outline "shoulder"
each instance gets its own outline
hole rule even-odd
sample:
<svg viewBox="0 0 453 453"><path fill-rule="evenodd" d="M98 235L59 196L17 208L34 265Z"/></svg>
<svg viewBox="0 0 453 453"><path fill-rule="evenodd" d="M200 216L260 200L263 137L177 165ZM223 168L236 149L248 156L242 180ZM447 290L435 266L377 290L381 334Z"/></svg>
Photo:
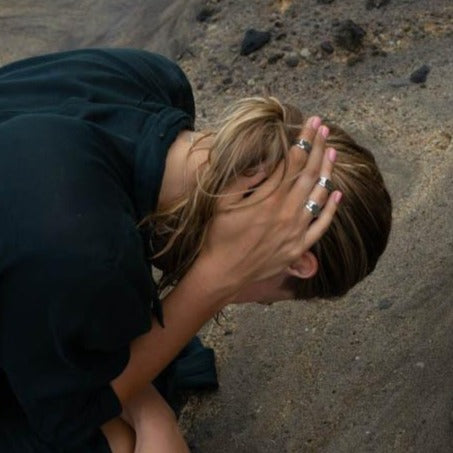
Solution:
<svg viewBox="0 0 453 453"><path fill-rule="evenodd" d="M171 60L159 54L137 49L100 49L99 51L127 65L135 72L145 79L148 90L148 95L144 101L158 101L160 96L168 99L170 104L187 112L190 116L195 117L195 109L192 89L188 79L181 67Z"/></svg>
<svg viewBox="0 0 453 453"><path fill-rule="evenodd" d="M147 93L142 102L162 102L185 111L192 117L195 118L195 109L191 85L185 73L178 64L162 55L141 49L127 48L101 48L99 49L88 49L78 51L84 53L87 58L92 58L96 61L104 60L105 62L114 66L116 70L122 71L137 82L144 86Z"/></svg>

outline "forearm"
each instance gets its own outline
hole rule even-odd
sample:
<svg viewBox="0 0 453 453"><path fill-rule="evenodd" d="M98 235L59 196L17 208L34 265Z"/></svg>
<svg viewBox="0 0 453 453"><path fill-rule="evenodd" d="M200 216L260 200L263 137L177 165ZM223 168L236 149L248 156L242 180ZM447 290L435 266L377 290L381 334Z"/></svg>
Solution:
<svg viewBox="0 0 453 453"><path fill-rule="evenodd" d="M135 432L130 425L120 418L118 417L105 423L101 428L102 431L108 443L112 453L133 453L135 449Z"/></svg>
<svg viewBox="0 0 453 453"><path fill-rule="evenodd" d="M195 264L167 297L163 301L165 329L155 323L150 331L134 340L131 344L129 363L121 374L112 383L113 388L122 403L124 403L135 394L147 386L168 364L199 330L202 326L229 302L234 292L231 285L218 283L220 279L214 274L214 270L206 263L200 262Z"/></svg>

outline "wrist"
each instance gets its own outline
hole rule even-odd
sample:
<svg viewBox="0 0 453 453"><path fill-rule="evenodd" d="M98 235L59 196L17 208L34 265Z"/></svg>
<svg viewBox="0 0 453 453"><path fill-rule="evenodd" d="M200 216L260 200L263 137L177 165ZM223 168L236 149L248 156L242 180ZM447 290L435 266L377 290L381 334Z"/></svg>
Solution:
<svg viewBox="0 0 453 453"><path fill-rule="evenodd" d="M230 303L234 301L236 295L240 289L240 283L231 272L225 270L213 259L206 255L200 255L188 271L184 278L190 280L192 285L204 296L209 298L217 306L219 310Z"/></svg>

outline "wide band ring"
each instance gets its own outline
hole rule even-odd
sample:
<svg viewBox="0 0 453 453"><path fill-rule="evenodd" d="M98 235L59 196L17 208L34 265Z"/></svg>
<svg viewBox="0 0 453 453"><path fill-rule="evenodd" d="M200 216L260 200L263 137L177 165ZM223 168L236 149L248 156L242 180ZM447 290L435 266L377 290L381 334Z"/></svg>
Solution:
<svg viewBox="0 0 453 453"><path fill-rule="evenodd" d="M304 150L308 153L312 150L312 146L311 143L306 140L302 138L303 139L299 139L294 142L294 145Z"/></svg>
<svg viewBox="0 0 453 453"><path fill-rule="evenodd" d="M333 183L329 178L322 176L318 179L317 184L326 189L327 189L328 192L331 193L333 192L335 188Z"/></svg>
<svg viewBox="0 0 453 453"><path fill-rule="evenodd" d="M313 200L309 199L304 203L304 207L312 214L314 218L318 217L321 211L321 208L318 203L317 203Z"/></svg>

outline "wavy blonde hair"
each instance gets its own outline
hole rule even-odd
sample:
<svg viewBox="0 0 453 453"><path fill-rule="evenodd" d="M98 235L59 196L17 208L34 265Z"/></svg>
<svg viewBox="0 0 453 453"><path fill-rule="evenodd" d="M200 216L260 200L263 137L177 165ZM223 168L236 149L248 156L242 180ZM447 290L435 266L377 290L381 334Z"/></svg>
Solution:
<svg viewBox="0 0 453 453"><path fill-rule="evenodd" d="M159 268L159 261L165 260L165 270L159 284L161 290L174 284L183 276L200 252L208 226L215 212L216 202L222 191L240 175L252 175L264 167L270 174L282 160L286 162L290 146L300 132L304 119L300 110L293 106L284 104L274 97L253 97L240 100L229 107L219 124L208 153L208 164L202 167L197 176L198 182L194 188L171 206L148 216L144 221L152 223L154 249L158 251L155 257ZM314 277L304 280L289 276L285 285L293 291L295 298L305 299L313 297L334 297L343 295L373 270L387 243L391 225L391 200L373 156L368 150L358 144L341 128L333 124L325 123L331 130L326 144L337 149L337 159L331 179L336 187L343 193L343 198L328 232L311 248L319 262L319 269Z"/></svg>

